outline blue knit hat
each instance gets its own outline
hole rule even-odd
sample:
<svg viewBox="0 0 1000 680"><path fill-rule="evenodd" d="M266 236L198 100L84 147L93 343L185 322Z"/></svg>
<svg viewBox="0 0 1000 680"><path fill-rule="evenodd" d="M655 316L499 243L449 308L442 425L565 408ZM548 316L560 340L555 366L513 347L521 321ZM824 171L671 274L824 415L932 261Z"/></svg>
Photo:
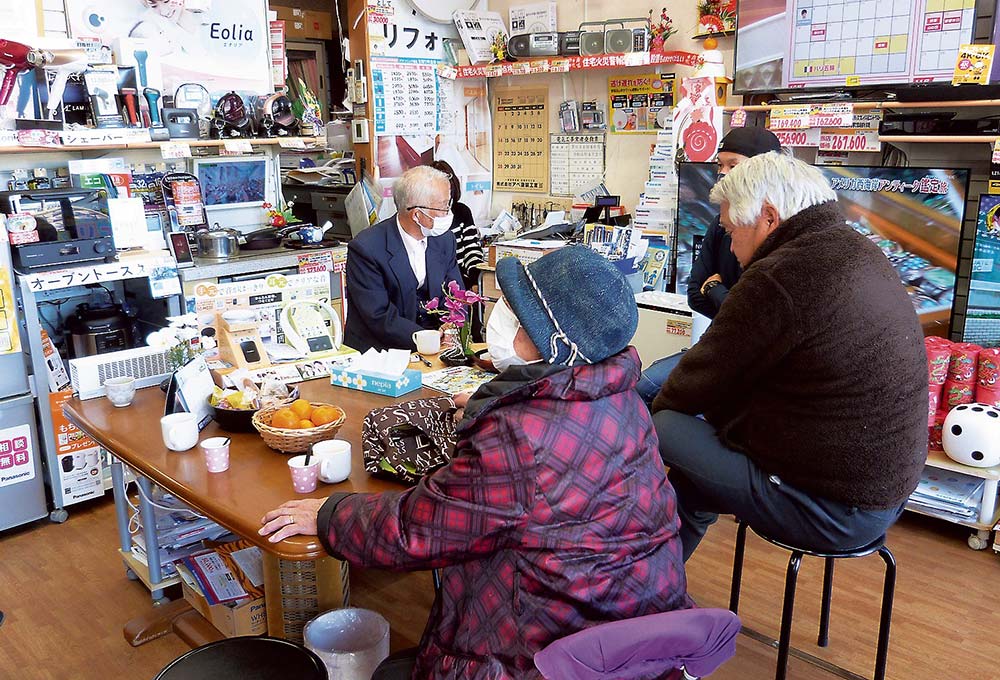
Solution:
<svg viewBox="0 0 1000 680"><path fill-rule="evenodd" d="M545 360L552 364L571 366L586 363L597 363L619 352L629 345L637 328L638 312L633 293L623 274L609 261L587 246L565 246L525 266L514 257L501 258L496 264L497 281L509 306Z"/></svg>

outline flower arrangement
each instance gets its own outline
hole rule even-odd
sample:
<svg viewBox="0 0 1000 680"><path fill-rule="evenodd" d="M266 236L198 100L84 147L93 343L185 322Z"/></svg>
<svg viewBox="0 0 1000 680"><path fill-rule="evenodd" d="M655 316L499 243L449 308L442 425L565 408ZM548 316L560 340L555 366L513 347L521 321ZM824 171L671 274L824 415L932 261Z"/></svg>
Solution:
<svg viewBox="0 0 1000 680"><path fill-rule="evenodd" d="M678 31L673 27L671 18L667 14L667 8L663 7L660 15L659 20L654 20L653 15L654 10L650 9L649 13L651 36L650 50L654 52L662 52L664 49L664 44L667 39Z"/></svg>
<svg viewBox="0 0 1000 680"><path fill-rule="evenodd" d="M468 357L472 356L471 341L471 306L482 302L486 299L472 291L463 290L456 281L450 281L447 285L442 287L443 293L443 302L441 297L435 297L422 306L426 312L441 317L444 323L459 328L459 336L461 349L464 356Z"/></svg>
<svg viewBox="0 0 1000 680"><path fill-rule="evenodd" d="M292 210L295 202L287 202L283 208L279 208L268 202L263 202L262 207L266 212L266 218L271 227L283 227L296 220Z"/></svg>

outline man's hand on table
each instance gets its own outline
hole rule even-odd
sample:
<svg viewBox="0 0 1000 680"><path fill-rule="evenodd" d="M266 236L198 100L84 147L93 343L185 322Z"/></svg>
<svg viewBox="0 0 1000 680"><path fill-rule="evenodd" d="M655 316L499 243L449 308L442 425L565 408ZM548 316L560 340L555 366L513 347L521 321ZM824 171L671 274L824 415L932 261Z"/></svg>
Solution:
<svg viewBox="0 0 1000 680"><path fill-rule="evenodd" d="M278 508L267 513L262 520L263 527L258 531L261 536L271 535L268 540L275 543L295 535L316 535L318 513L326 499L304 499L288 501Z"/></svg>

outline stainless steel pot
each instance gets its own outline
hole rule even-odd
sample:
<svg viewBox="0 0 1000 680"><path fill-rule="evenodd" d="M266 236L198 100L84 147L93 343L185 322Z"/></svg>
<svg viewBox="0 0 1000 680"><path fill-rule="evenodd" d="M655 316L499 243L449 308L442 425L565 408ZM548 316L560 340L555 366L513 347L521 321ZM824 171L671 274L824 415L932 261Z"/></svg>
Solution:
<svg viewBox="0 0 1000 680"><path fill-rule="evenodd" d="M199 249L199 256L204 258L225 259L237 255L240 249L240 233L232 229L216 229L212 230L201 230L196 233L196 239Z"/></svg>

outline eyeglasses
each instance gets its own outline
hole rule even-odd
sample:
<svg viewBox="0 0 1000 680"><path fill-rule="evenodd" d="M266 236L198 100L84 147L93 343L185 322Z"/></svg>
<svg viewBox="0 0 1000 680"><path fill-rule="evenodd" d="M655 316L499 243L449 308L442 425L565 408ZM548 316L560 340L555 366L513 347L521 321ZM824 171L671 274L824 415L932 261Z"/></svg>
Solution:
<svg viewBox="0 0 1000 680"><path fill-rule="evenodd" d="M437 212L446 213L450 211L453 205L453 200L449 200L447 207L442 208L425 206L417 205L408 207L407 210L411 210L418 209L432 211Z"/></svg>

